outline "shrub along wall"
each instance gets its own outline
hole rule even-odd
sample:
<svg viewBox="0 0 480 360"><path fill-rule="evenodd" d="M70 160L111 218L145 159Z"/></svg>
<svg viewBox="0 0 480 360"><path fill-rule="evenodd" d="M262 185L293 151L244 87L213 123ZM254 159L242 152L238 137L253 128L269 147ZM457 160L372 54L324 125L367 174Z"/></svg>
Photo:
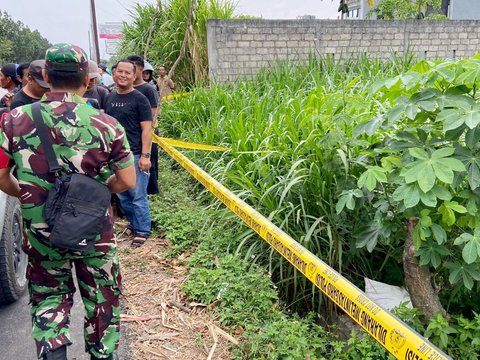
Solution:
<svg viewBox="0 0 480 360"><path fill-rule="evenodd" d="M305 61L311 53L338 58L353 54L360 54L364 53L383 58L391 56L392 52L417 54L422 58L470 57L478 51L480 43L480 21L388 21L366 20L209 20L207 24L207 36L210 78L219 82L231 81L239 77L251 78L262 67L268 66L272 61L285 59Z"/></svg>

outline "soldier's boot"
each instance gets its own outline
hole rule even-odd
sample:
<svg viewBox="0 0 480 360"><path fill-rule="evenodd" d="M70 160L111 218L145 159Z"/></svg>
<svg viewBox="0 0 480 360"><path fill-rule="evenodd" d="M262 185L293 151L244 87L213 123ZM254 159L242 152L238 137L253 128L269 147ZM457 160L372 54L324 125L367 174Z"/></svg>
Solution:
<svg viewBox="0 0 480 360"><path fill-rule="evenodd" d="M93 355L91 355L91 360L119 360L119 359L116 353L115 353L110 356L111 357L105 358L98 358Z"/></svg>
<svg viewBox="0 0 480 360"><path fill-rule="evenodd" d="M62 347L57 349L53 351L51 351L43 355L43 360L67 360L67 348L66 346L62 346Z"/></svg>

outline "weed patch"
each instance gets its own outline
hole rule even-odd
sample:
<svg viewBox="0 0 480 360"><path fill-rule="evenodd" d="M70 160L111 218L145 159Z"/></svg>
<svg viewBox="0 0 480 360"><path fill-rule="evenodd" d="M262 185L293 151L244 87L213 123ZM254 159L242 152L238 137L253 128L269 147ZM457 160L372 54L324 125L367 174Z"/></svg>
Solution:
<svg viewBox="0 0 480 360"><path fill-rule="evenodd" d="M207 304L211 310L216 313L219 321L243 339L234 354L236 359L321 359L325 358L338 359L344 344L317 324L313 316L305 318L283 312L276 289L268 273L263 269L245 260L254 260L248 252L237 251L249 236L250 232L238 221L230 217L224 217L225 211L215 209L205 201L205 197L199 197L190 180L184 173L176 170L169 159L162 157L159 162L161 191L159 195L152 200L152 217L155 223L160 226L171 243L170 256L176 256L184 252L190 252L188 263L190 270L189 276L182 288L190 300Z"/></svg>

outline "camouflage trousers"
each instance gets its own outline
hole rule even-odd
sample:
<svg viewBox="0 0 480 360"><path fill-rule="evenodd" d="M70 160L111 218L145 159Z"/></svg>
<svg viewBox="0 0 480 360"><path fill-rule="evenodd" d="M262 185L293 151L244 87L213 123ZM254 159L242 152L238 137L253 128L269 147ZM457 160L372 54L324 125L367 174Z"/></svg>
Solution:
<svg viewBox="0 0 480 360"><path fill-rule="evenodd" d="M120 286L120 276L116 248L112 247L108 253L100 256L85 257L56 261L38 260L30 257L27 272L31 305L32 323L33 327L32 334L36 344L39 359L46 353L72 343L69 333L71 311L75 289L72 272L74 266L79 289L86 312L84 324L85 351L98 358L107 358L118 348L120 324L120 308L119 304Z"/></svg>

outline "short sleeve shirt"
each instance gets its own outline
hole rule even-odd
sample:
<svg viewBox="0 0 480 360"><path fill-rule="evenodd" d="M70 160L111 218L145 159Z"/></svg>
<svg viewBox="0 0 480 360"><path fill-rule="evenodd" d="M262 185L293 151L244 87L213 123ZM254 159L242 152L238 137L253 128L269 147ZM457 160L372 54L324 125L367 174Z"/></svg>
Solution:
<svg viewBox="0 0 480 360"><path fill-rule="evenodd" d="M44 122L59 164L66 173L76 172L86 174L103 183L113 174L115 169L123 169L133 164L133 156L130 151L123 127L113 118L87 105L79 95L61 92L49 92L40 100L42 116ZM0 120L0 146L5 154L16 167L16 174L20 187L20 199L27 238L23 247L27 254L42 259L56 259L63 258L61 252L48 246L48 229L43 216L43 208L49 191L53 186L56 177L49 171L48 162L46 158L32 118L32 105L25 105L13 110ZM113 241L113 232L109 231L101 234L101 241ZM112 217L109 215L108 224L113 225Z"/></svg>
<svg viewBox="0 0 480 360"><path fill-rule="evenodd" d="M172 91L174 88L174 84L172 80L167 77L169 76L164 76L163 78L158 76L157 81L157 85L159 89L160 94L160 98L161 98L172 95Z"/></svg>
<svg viewBox="0 0 480 360"><path fill-rule="evenodd" d="M120 94L116 91L111 92L106 102L105 111L108 114L116 118L125 129L128 141L132 152L136 155L141 154L142 146L142 136L141 121L151 121L152 119L151 107L148 99L137 90L134 90L126 94Z"/></svg>
<svg viewBox="0 0 480 360"><path fill-rule="evenodd" d="M86 91L83 97L86 99L92 98L97 100L99 105L100 109L105 109L106 101L108 97L109 93L108 90L100 86L95 86L89 90Z"/></svg>
<svg viewBox="0 0 480 360"><path fill-rule="evenodd" d="M12 110L23 105L30 104L39 101L39 98L34 98L26 94L22 88L20 91L16 93L12 100L12 102L10 108Z"/></svg>
<svg viewBox="0 0 480 360"><path fill-rule="evenodd" d="M159 99L159 95L157 91L156 90L155 86L149 83L145 83L141 85L134 88L136 90L143 94L148 100L152 108L156 108L158 105Z"/></svg>

